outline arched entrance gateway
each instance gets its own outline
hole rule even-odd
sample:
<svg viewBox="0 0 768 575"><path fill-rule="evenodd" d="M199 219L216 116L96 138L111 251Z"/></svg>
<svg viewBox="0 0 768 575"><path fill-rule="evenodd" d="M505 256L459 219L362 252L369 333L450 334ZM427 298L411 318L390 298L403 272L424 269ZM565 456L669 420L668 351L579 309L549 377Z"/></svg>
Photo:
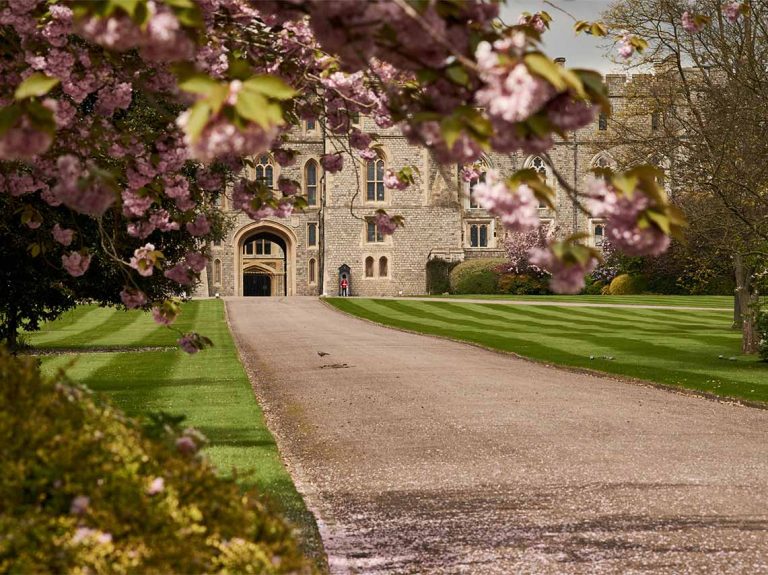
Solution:
<svg viewBox="0 0 768 575"><path fill-rule="evenodd" d="M293 232L284 226L273 222L262 222L245 226L235 236L237 250L235 272L236 295L249 296L283 296L295 294L295 250L296 242Z"/></svg>

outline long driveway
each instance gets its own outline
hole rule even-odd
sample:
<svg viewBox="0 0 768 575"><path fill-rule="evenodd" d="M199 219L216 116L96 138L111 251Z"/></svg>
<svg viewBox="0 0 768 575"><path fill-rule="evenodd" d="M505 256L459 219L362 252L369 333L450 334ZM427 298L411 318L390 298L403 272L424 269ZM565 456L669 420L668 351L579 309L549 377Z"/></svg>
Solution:
<svg viewBox="0 0 768 575"><path fill-rule="evenodd" d="M557 369L462 344L388 329L341 314L313 298L240 298L226 301L230 322L288 466L319 521L333 573L405 573L550 574L586 573L768 574L768 412Z"/></svg>

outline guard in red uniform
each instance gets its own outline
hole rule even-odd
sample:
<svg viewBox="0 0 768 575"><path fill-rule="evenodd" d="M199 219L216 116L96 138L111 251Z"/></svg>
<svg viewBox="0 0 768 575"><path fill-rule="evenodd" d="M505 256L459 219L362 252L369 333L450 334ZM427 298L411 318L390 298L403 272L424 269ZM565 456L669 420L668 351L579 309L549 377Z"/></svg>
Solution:
<svg viewBox="0 0 768 575"><path fill-rule="evenodd" d="M348 296L348 282L346 278L341 279L341 295L344 296Z"/></svg>

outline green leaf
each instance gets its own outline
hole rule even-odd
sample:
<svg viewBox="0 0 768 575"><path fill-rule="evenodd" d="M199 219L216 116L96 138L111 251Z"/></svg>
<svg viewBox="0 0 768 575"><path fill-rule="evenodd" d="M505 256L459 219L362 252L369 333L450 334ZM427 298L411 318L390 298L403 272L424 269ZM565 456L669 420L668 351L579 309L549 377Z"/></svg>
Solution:
<svg viewBox="0 0 768 575"><path fill-rule="evenodd" d="M178 84L179 88L184 91L205 96L210 96L221 89L223 86L220 82L204 74L196 73L187 76L180 80Z"/></svg>
<svg viewBox="0 0 768 575"><path fill-rule="evenodd" d="M255 92L242 90L239 94L235 105L235 109L238 115L265 128L275 124L273 118L268 110L270 104L264 96Z"/></svg>
<svg viewBox="0 0 768 575"><path fill-rule="evenodd" d="M280 79L274 76L262 75L251 78L243 83L243 91L247 91L260 94L276 100L287 100L293 98L297 93L295 90Z"/></svg>
<svg viewBox="0 0 768 575"><path fill-rule="evenodd" d="M461 86L465 86L469 85L470 80L469 75L463 66L457 64L446 69L446 77L454 83Z"/></svg>
<svg viewBox="0 0 768 575"><path fill-rule="evenodd" d="M27 246L27 249L31 257L34 258L38 256L41 252L41 248L39 244L35 242Z"/></svg>
<svg viewBox="0 0 768 575"><path fill-rule="evenodd" d="M189 110L189 114L185 128L185 130L193 143L198 139L204 128L210 118L212 110L210 105L205 101L197 101Z"/></svg>
<svg viewBox="0 0 768 575"><path fill-rule="evenodd" d="M0 110L0 137L11 128L14 126L22 114L22 110L18 104L12 104L1 109Z"/></svg>
<svg viewBox="0 0 768 575"><path fill-rule="evenodd" d="M442 136L446 143L447 149L451 150L462 132L462 125L459 119L454 116L445 117L441 122L441 128Z"/></svg>
<svg viewBox="0 0 768 575"><path fill-rule="evenodd" d="M33 97L43 96L52 90L61 81L57 78L53 78L39 72L31 75L22 82L17 88L14 95L16 100L21 100Z"/></svg>
<svg viewBox="0 0 768 575"><path fill-rule="evenodd" d="M561 91L566 89L567 85L561 74L561 67L548 57L541 53L537 52L532 52L524 56L524 61L530 72L543 78L549 82L556 90Z"/></svg>
<svg viewBox="0 0 768 575"><path fill-rule="evenodd" d="M648 210L646 213L647 218L666 234L669 235L671 232L671 227L669 219L665 214L651 210Z"/></svg>

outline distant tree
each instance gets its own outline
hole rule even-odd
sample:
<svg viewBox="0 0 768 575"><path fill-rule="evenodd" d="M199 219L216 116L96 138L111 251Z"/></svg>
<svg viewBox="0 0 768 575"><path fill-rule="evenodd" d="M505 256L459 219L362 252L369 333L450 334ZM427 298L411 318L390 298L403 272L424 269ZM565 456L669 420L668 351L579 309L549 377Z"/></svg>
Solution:
<svg viewBox="0 0 768 575"><path fill-rule="evenodd" d="M729 254L736 282L735 320L743 326L743 351L750 354L758 349L755 322L759 294L752 276L764 268L768 252L768 162L768 124L761 119L768 117L768 5L764 2L730 3L727 11L719 0L702 0L693 4L680 0L621 0L604 15L609 25L646 39L650 46L631 63L642 72L652 66L655 74L639 73L627 87L626 105L615 112L615 132L624 140L617 153L623 166L651 161L665 170L665 186L676 204L684 210L691 224L687 234L704 266L722 261L724 252Z"/></svg>

